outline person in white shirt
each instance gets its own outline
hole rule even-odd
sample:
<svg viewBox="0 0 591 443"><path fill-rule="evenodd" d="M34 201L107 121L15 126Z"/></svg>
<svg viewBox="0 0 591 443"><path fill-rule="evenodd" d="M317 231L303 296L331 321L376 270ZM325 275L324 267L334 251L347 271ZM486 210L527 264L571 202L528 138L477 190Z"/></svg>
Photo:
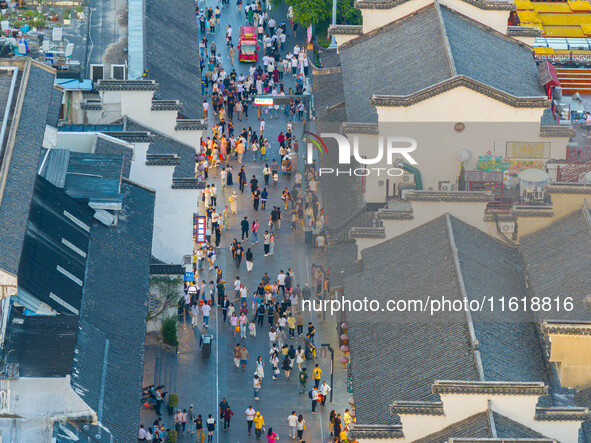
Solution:
<svg viewBox="0 0 591 443"><path fill-rule="evenodd" d="M262 136L264 135L265 126L265 122L263 118L261 118L260 125L260 132L259 130L260 136Z"/></svg>
<svg viewBox="0 0 591 443"><path fill-rule="evenodd" d="M138 440L143 441L147 440L146 439L147 433L145 429L144 428L143 424L141 424L139 429L138 436Z"/></svg>
<svg viewBox="0 0 591 443"><path fill-rule="evenodd" d="M245 412L248 428L248 435L251 435L252 426L254 421L254 419L256 412L253 408L251 404L248 409L247 408Z"/></svg>
<svg viewBox="0 0 591 443"><path fill-rule="evenodd" d="M203 323L206 328L208 327L210 312L211 312L211 308L209 304L206 303L202 305Z"/></svg>
<svg viewBox="0 0 591 443"><path fill-rule="evenodd" d="M331 387L324 381L322 385L321 385L319 389L321 394L322 394L322 405L324 405L326 401L326 398L328 394L331 390Z"/></svg>
<svg viewBox="0 0 591 443"><path fill-rule="evenodd" d="M284 270L280 270L280 274L279 272L277 279L278 289L278 295L280 290L281 291L283 292L283 296L285 296L285 280L286 276L283 271Z"/></svg>
<svg viewBox="0 0 591 443"><path fill-rule="evenodd" d="M233 301L238 301L240 297L241 282L238 276L237 276L234 283L235 296L235 300Z"/></svg>
<svg viewBox="0 0 591 443"><path fill-rule="evenodd" d="M296 411L292 411L291 415L287 417L287 423L289 427L290 433L290 438L295 439L297 435L297 429L296 429L298 421L298 416L296 415Z"/></svg>

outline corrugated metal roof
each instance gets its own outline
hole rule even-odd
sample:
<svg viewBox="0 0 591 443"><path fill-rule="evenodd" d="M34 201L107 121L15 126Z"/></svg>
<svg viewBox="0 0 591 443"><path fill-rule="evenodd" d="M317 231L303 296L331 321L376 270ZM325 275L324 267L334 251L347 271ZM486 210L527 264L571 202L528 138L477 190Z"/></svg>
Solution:
<svg viewBox="0 0 591 443"><path fill-rule="evenodd" d="M119 155L92 154L72 152L70 155L70 160L65 183L65 190L71 196L77 198L87 199L91 202L115 202L120 204L122 200L120 192L121 182L123 170L123 158Z"/></svg>

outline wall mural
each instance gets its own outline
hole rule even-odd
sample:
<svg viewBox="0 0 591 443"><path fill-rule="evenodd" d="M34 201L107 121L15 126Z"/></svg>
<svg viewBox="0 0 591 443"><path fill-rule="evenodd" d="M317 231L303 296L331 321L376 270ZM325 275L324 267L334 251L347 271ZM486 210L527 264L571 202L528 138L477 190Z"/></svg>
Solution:
<svg viewBox="0 0 591 443"><path fill-rule="evenodd" d="M533 168L541 169L545 169L545 161L541 160L515 160L507 158L501 155L496 157L489 152L487 155L479 156L476 165L476 169L486 171L502 171L508 173L505 175L516 176L520 171Z"/></svg>

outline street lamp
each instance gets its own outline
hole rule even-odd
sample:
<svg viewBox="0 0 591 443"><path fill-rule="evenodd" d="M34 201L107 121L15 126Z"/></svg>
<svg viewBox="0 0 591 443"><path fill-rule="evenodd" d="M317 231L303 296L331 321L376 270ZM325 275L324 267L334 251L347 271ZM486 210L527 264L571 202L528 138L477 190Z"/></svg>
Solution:
<svg viewBox="0 0 591 443"><path fill-rule="evenodd" d="M333 391L334 389L333 382L334 354L334 349L329 345L331 344L321 344L323 357L325 356L326 348L331 353L330 370L330 388L331 386L330 395L330 401L332 404L333 398Z"/></svg>
<svg viewBox="0 0 591 443"><path fill-rule="evenodd" d="M332 25L334 26L336 25L337 9L337 0L333 0L332 5ZM336 48L337 46L335 36L333 33L331 36L331 42L329 46L331 48Z"/></svg>

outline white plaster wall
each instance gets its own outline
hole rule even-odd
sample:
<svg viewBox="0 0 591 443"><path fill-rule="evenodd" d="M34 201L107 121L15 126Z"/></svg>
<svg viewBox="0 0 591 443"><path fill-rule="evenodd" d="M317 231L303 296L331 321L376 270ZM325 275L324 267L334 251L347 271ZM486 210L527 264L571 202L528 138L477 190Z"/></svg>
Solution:
<svg viewBox="0 0 591 443"><path fill-rule="evenodd" d="M58 132L57 137L57 142L56 149L68 149L75 152L86 153L92 153L94 150L96 137L96 133L90 132Z"/></svg>
<svg viewBox="0 0 591 443"><path fill-rule="evenodd" d="M544 110L543 108L515 108L465 87L458 87L445 92L407 107L377 107L379 122L420 122L425 121L460 122L534 122L539 123Z"/></svg>
<svg viewBox="0 0 591 443"><path fill-rule="evenodd" d="M172 189L172 175L174 171L174 166L146 166L146 155L149 143L136 143L135 148L135 157L131 167L130 179L156 190L154 228L152 250L154 256L168 263L180 263L184 255L191 254L193 249L193 233L192 229L193 215L197 207L200 191L193 189Z"/></svg>
<svg viewBox="0 0 591 443"><path fill-rule="evenodd" d="M462 0L441 0L440 3L456 11L490 27L501 33L506 34L509 15L510 11L505 10L501 11L493 10L484 10L470 4Z"/></svg>
<svg viewBox="0 0 591 443"><path fill-rule="evenodd" d="M179 141L194 147L199 147L203 131L199 130L186 130L184 131L174 131L174 134L171 136Z"/></svg>
<svg viewBox="0 0 591 443"><path fill-rule="evenodd" d="M338 50L338 46L339 46L359 36L357 35L337 34L339 35L335 35L335 39L337 46L337 52Z"/></svg>
<svg viewBox="0 0 591 443"><path fill-rule="evenodd" d="M23 417L18 419L0 418L0 425L3 441L10 442L51 442L53 422L61 418L70 418L89 417L96 421L96 414L71 388L69 376L62 378L32 378L24 377L17 380L8 380L3 382L3 390L6 394L6 401L0 402L0 414L9 414Z"/></svg>
<svg viewBox="0 0 591 443"><path fill-rule="evenodd" d="M435 2L432 0L411 0L391 9L361 9L363 20L363 32L364 34L404 17L425 6Z"/></svg>

